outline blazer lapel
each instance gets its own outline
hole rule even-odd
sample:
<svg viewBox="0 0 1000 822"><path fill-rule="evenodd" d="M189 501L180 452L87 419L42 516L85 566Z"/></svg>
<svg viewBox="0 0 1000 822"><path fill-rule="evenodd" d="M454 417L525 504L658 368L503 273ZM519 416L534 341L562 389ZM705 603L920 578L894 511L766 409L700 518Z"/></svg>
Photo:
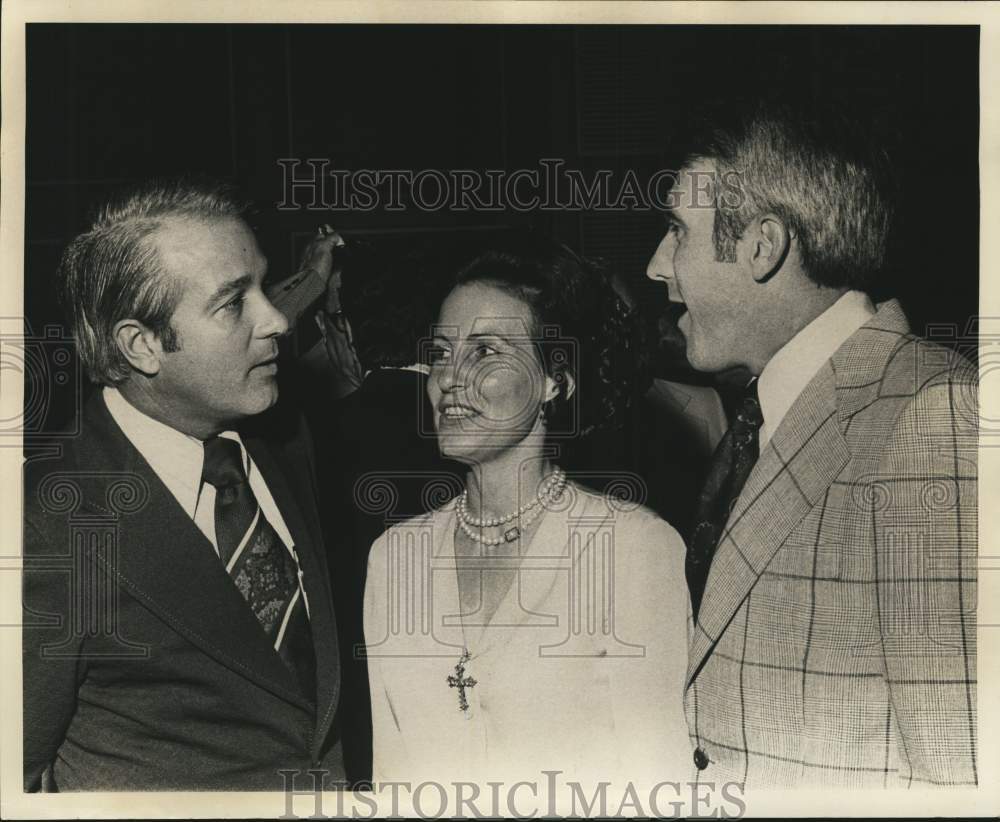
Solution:
<svg viewBox="0 0 1000 822"><path fill-rule="evenodd" d="M826 362L793 405L764 450L734 508L712 564L689 653L688 684L694 679L712 648L780 546L810 509L821 502L827 490L851 457L844 432L853 414L888 389L879 378L909 333L909 325L897 299L879 304L876 315L844 342L830 360Z"/></svg>
<svg viewBox="0 0 1000 822"><path fill-rule="evenodd" d="M138 451L134 448L111 417L100 395L94 397L86 410L89 437L81 438L81 468L91 469L75 478L81 489L81 510L101 517L116 516L117 551L111 561L103 563L130 594L196 646L228 668L286 700L308 707L291 673L280 660L211 545ZM133 477L145 498L140 504L121 505L117 511L108 511L122 490L116 486L123 474ZM121 628L129 640L127 624Z"/></svg>
<svg viewBox="0 0 1000 822"><path fill-rule="evenodd" d="M850 454L841 430L836 400L836 380L832 365L827 362L796 401L766 446L752 472L731 514L712 563L689 654L688 683L696 676L708 654L780 546L809 510L823 499L826 490L848 461Z"/></svg>
<svg viewBox="0 0 1000 822"><path fill-rule="evenodd" d="M297 499L297 495L311 495L313 491L303 465L298 467L298 475L292 466L285 466L279 455L261 437L249 436L244 439L248 451L264 479L292 537L303 575L303 584L308 602L310 622L316 659L317 682L316 733L314 740L314 756L318 753L334 719L340 691L340 668L336 626L321 533L317 522L309 523ZM294 488L291 480L293 476L297 481Z"/></svg>

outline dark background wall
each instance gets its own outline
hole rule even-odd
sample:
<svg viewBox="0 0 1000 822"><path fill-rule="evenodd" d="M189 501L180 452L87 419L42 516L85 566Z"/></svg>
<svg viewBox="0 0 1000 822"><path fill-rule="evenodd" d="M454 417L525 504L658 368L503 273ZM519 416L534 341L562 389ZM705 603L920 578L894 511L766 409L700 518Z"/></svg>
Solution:
<svg viewBox="0 0 1000 822"><path fill-rule="evenodd" d="M69 238L86 227L88 207L115 186L159 174L200 171L233 179L259 204L258 233L275 275L291 273L301 245L321 221L378 243L442 242L526 224L540 225L586 254L602 256L636 286L648 307L657 311L667 302L664 290L643 280L644 266L659 240L661 221L656 212L385 212L280 211L274 206L283 198L280 158L324 158L341 169L536 169L540 158L562 158L571 169L650 172L677 163L669 154L669 139L692 107L707 98L779 88L794 96L845 101L885 135L903 175L903 234L893 262L890 292L901 297L917 331L940 323L952 330L933 333L961 342L978 305L978 28L972 27L769 27L118 25L31 24L27 33L26 315L34 331L60 320L51 289L58 259ZM71 408L56 401L45 426L63 419Z"/></svg>

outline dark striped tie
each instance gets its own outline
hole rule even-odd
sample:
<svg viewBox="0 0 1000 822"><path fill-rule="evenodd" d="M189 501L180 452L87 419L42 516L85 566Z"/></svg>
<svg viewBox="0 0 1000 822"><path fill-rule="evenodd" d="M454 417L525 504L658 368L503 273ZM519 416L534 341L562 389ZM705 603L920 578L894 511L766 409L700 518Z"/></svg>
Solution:
<svg viewBox="0 0 1000 822"><path fill-rule="evenodd" d="M238 441L215 436L204 443L204 458L202 479L216 488L215 515L216 537L220 558L276 651L296 676L306 696L315 703L316 672L311 630L298 578L296 564L277 533L264 516L250 487L243 463L242 451Z"/></svg>
<svg viewBox="0 0 1000 822"><path fill-rule="evenodd" d="M706 479L697 503L694 528L688 542L686 574L689 587L693 614L697 618L713 557L730 514L759 455L759 430L763 422L757 391L757 380L755 377L746 387L735 419L714 452Z"/></svg>

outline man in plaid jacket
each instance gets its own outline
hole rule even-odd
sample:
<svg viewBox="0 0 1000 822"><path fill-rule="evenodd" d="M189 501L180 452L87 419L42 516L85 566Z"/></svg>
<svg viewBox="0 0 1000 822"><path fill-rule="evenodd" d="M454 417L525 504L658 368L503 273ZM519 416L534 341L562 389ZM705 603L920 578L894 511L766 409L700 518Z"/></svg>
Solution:
<svg viewBox="0 0 1000 822"><path fill-rule="evenodd" d="M730 125L715 123L692 148L673 188L667 232L648 267L648 277L667 283L671 300L687 307L679 323L693 367L711 372L744 365L757 378L759 457L722 512L701 585L689 575L696 612L691 632L685 701L698 781L760 787L892 787L978 784L976 727L977 373L969 363L946 349L912 336L898 301L873 304L867 294L884 263L892 208L878 154L848 122L831 125L787 110L761 107Z"/></svg>

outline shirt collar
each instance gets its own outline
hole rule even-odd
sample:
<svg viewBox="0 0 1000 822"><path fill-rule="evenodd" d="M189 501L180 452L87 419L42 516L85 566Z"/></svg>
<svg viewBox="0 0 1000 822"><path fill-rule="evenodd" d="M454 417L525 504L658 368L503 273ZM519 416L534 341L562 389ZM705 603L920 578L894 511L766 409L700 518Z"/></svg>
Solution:
<svg viewBox="0 0 1000 822"><path fill-rule="evenodd" d="M109 412L130 442L139 452L189 516L194 518L202 485L201 479L204 459L204 447L202 441L181 432L147 415L127 401L116 387L104 387L103 398ZM234 440L240 444L245 464L246 453L238 434L233 431L225 431L219 435Z"/></svg>
<svg viewBox="0 0 1000 822"><path fill-rule="evenodd" d="M762 449L795 401L822 366L850 336L869 320L877 311L868 296L861 291L851 290L842 295L839 299L800 331L777 352L766 365L759 378L758 393L764 422L760 432L760 446Z"/></svg>

